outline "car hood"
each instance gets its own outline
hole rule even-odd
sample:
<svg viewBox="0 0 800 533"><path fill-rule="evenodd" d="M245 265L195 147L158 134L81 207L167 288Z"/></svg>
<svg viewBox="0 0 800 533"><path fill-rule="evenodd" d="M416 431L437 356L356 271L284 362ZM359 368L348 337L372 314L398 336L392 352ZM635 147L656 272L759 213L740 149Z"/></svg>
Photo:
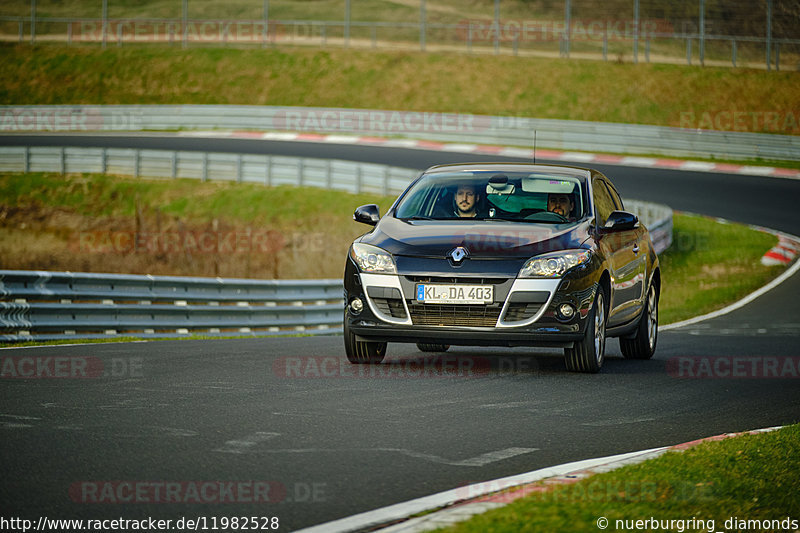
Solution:
<svg viewBox="0 0 800 533"><path fill-rule="evenodd" d="M590 221L568 224L543 224L519 222L443 220L423 220L405 221L389 216L384 216L373 231L363 236L361 242L379 247L395 255L444 258L458 246L464 247L471 258L525 258L557 250L580 248L589 238Z"/></svg>

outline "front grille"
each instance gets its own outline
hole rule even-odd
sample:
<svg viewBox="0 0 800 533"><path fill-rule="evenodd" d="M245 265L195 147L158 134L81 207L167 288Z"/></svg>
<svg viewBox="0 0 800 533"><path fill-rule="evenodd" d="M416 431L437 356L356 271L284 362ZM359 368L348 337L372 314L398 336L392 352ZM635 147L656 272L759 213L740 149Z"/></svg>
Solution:
<svg viewBox="0 0 800 533"><path fill-rule="evenodd" d="M373 298L372 300L378 310L385 315L395 318L406 319L406 313L401 300L395 299Z"/></svg>
<svg viewBox="0 0 800 533"><path fill-rule="evenodd" d="M495 327L501 310L500 304L484 305L461 305L439 304L426 304L410 303L411 320L414 325L433 326L479 327Z"/></svg>
<svg viewBox="0 0 800 533"><path fill-rule="evenodd" d="M539 303L510 303L504 316L504 322L514 322L528 320L538 313L543 304Z"/></svg>
<svg viewBox="0 0 800 533"><path fill-rule="evenodd" d="M407 280L413 283L425 283L448 284L490 285L500 285L509 281L507 278L491 278L469 277L454 277L432 276L404 276Z"/></svg>

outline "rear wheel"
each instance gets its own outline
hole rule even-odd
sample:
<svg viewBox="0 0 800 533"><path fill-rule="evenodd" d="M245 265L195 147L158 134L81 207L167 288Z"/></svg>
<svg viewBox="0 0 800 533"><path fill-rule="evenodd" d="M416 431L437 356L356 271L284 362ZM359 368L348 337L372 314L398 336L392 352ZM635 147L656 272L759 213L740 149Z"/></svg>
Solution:
<svg viewBox="0 0 800 533"><path fill-rule="evenodd" d="M416 345L419 350L423 352L444 352L449 349L450 345L441 344L423 343L417 343Z"/></svg>
<svg viewBox="0 0 800 533"><path fill-rule="evenodd" d="M378 364L384 359L386 352L387 342L381 342L363 341L357 340L356 335L350 331L347 314L345 311L344 323L343 327L344 331L344 340L345 350L348 361L354 364Z"/></svg>
<svg viewBox="0 0 800 533"><path fill-rule="evenodd" d="M604 360L606 313L604 290L599 286L594 304L589 316L583 340L574 343L573 348L565 348L565 359L567 370L574 372L597 373L601 368Z"/></svg>
<svg viewBox="0 0 800 533"><path fill-rule="evenodd" d="M659 296L655 284L651 284L649 289L645 306L634 337L628 339L620 338L620 348L625 358L632 359L650 359L654 354L657 342L658 322L658 304Z"/></svg>

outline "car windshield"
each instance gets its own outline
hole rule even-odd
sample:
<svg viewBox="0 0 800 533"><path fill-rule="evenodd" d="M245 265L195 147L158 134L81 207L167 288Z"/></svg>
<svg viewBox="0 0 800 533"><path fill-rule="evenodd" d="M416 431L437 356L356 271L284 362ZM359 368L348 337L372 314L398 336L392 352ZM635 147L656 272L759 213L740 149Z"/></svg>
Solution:
<svg viewBox="0 0 800 533"><path fill-rule="evenodd" d="M581 180L572 176L543 172L460 171L451 173L437 172L425 175L404 195L396 209L395 216L402 219L457 219L470 218L508 220L541 223L567 223L581 219L586 211L586 198Z"/></svg>

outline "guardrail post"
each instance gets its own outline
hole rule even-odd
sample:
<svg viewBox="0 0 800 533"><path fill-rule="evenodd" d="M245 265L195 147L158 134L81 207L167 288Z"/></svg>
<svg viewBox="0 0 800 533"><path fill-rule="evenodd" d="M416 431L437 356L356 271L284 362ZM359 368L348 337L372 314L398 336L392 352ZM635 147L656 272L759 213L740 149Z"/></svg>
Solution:
<svg viewBox="0 0 800 533"><path fill-rule="evenodd" d="M67 43L69 47L72 43L72 38L73 26L72 22L68 22L67 27Z"/></svg>
<svg viewBox="0 0 800 533"><path fill-rule="evenodd" d="M736 68L737 58L737 42L734 38L734 40L732 40L732 66Z"/></svg>
<svg viewBox="0 0 800 533"><path fill-rule="evenodd" d="M22 20L18 20L18 37L19 43L22 43L24 39L24 24Z"/></svg>
<svg viewBox="0 0 800 533"><path fill-rule="evenodd" d="M171 154L171 178L176 180L177 176L177 153L178 152L174 151Z"/></svg>
<svg viewBox="0 0 800 533"><path fill-rule="evenodd" d="M468 53L472 53L472 22L470 21L468 26L467 41L467 49Z"/></svg>
<svg viewBox="0 0 800 533"><path fill-rule="evenodd" d="M141 150L137 149L135 150L134 163L134 177L139 179L140 175L140 166L141 154Z"/></svg>
<svg viewBox="0 0 800 533"><path fill-rule="evenodd" d="M201 181L203 182L207 182L208 180L208 152L204 152L203 154L202 165L202 176Z"/></svg>
<svg viewBox="0 0 800 533"><path fill-rule="evenodd" d="M60 150L60 166L61 174L64 175L66 174L66 160L65 147L61 147Z"/></svg>
<svg viewBox="0 0 800 533"><path fill-rule="evenodd" d="M777 71L780 71L780 42L776 42L778 43L775 43L775 66Z"/></svg>
<svg viewBox="0 0 800 533"><path fill-rule="evenodd" d="M327 161L326 159L326 186L328 189L332 189L333 181L332 162L329 158Z"/></svg>
<svg viewBox="0 0 800 533"><path fill-rule="evenodd" d="M271 173L272 175L272 157L269 155L267 155L266 171L265 176L265 185L267 186L271 186L272 182Z"/></svg>
<svg viewBox="0 0 800 533"><path fill-rule="evenodd" d="M372 48L375 49L377 48L377 29L375 25L373 24L371 28L371 40Z"/></svg>
<svg viewBox="0 0 800 533"><path fill-rule="evenodd" d="M691 67L692 61L692 42L691 38L687 38L687 65Z"/></svg>
<svg viewBox="0 0 800 533"><path fill-rule="evenodd" d="M24 146L24 165L23 165L25 174L30 172L30 147L26 146L25 148Z"/></svg>
<svg viewBox="0 0 800 533"><path fill-rule="evenodd" d="M116 34L117 32L117 44L116 42L117 47L121 47L122 46L123 38L123 26L122 24L118 24Z"/></svg>
<svg viewBox="0 0 800 533"><path fill-rule="evenodd" d="M107 171L107 150L104 146L104 148L102 148L101 157L101 173L106 175Z"/></svg>
<svg viewBox="0 0 800 533"><path fill-rule="evenodd" d="M645 58L647 63L651 62L650 61L650 42L649 37L646 41L645 46Z"/></svg>
<svg viewBox="0 0 800 533"><path fill-rule="evenodd" d="M298 165L297 177L298 179L298 184L302 186L304 182L304 159L300 159Z"/></svg>
<svg viewBox="0 0 800 533"><path fill-rule="evenodd" d="M603 59L605 61L607 61L608 45L608 33L607 24L606 27L603 38L603 49L602 47Z"/></svg>
<svg viewBox="0 0 800 533"><path fill-rule="evenodd" d="M519 36L515 35L513 39L513 54L514 56L518 56L519 41Z"/></svg>
<svg viewBox="0 0 800 533"><path fill-rule="evenodd" d="M383 170L382 175L383 173L382 180L382 189L384 197L389 195L389 175L388 168L384 166Z"/></svg>
<svg viewBox="0 0 800 533"><path fill-rule="evenodd" d="M357 164L356 169L356 188L355 193L359 195L362 191L362 168L360 164Z"/></svg>
<svg viewBox="0 0 800 533"><path fill-rule="evenodd" d="M237 183L241 183L243 180L243 158L242 154L238 154L237 157L237 168L236 179Z"/></svg>

